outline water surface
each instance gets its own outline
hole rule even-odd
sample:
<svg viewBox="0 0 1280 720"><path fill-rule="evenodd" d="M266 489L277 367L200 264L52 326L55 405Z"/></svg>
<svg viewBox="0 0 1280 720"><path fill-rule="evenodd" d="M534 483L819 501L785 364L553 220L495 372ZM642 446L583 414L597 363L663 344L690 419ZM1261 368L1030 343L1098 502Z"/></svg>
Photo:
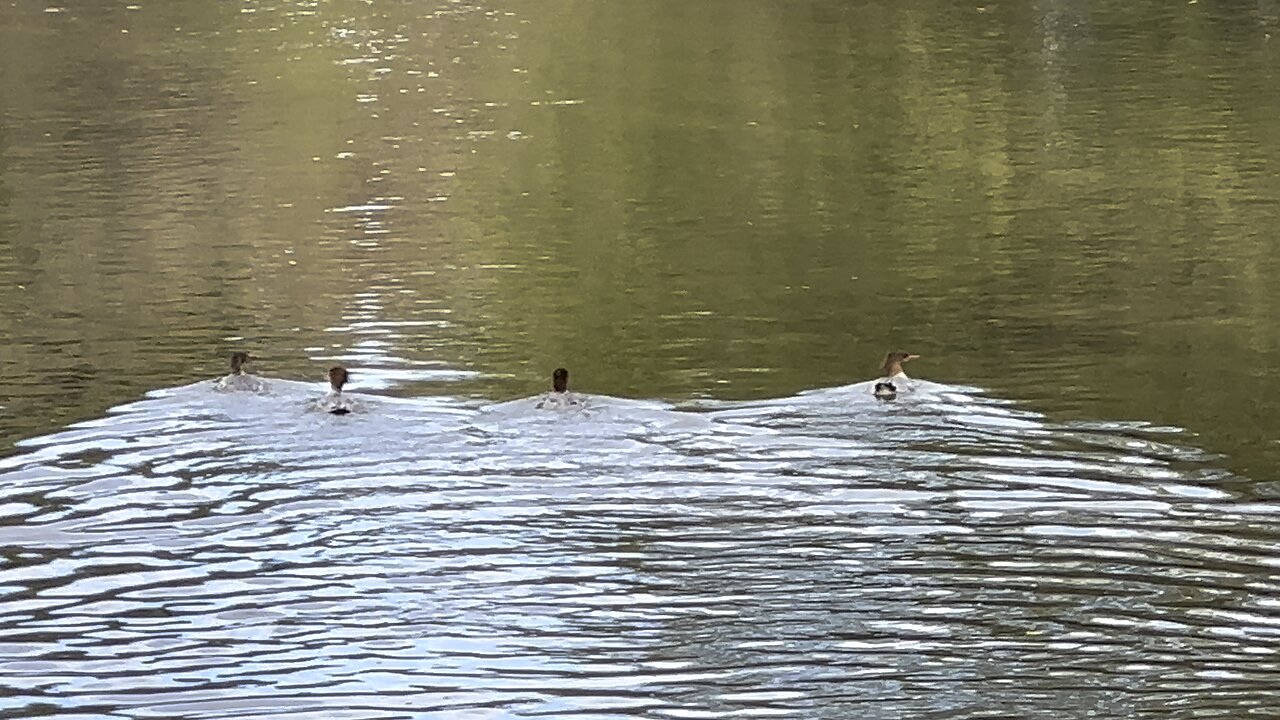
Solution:
<svg viewBox="0 0 1280 720"><path fill-rule="evenodd" d="M989 388L1061 417L1139 420L1190 428L1237 470L1270 478L1280 456L1274 425L1280 388L1274 236L1280 199L1276 3L1041 2L960 6L938 2L697 3L543 3L536 9L507 4L310 2L215 4L196 2L7 4L0 8L0 327L7 394L0 429L14 439L87 417L147 391L212 375L230 348L250 347L277 376L312 378L333 358L386 371L443 368L480 372L461 392L490 400L532 393L553 366L571 364L584 387L616 396L772 398L866 378L885 351L900 346L927 356L927 377ZM411 379L404 395L459 391Z"/></svg>
<svg viewBox="0 0 1280 720"><path fill-rule="evenodd" d="M130 717L691 717L1270 716L1276 712L1276 478L1280 392L1277 275L1280 7L1274 2L741 2L251 2L0 3L0 553L0 715ZM930 381L910 403L876 404L861 385L890 348L921 353L911 371ZM348 364L371 412L341 420L299 410L332 363ZM278 394L248 399L208 391L231 349L249 349ZM561 364L598 404L586 415L533 414L528 399Z"/></svg>
<svg viewBox="0 0 1280 720"><path fill-rule="evenodd" d="M1229 490L1231 476L1172 429L1139 424L1060 423L960 387L924 383L894 403L876 402L865 383L766 402L704 404L695 411L592 395L587 411L536 411L535 398L489 407L452 399L406 400L365 396L363 413L338 417L303 409L322 388L276 381L273 396L214 393L209 382L165 390L99 419L29 442L1 468L8 563L0 574L0 707L8 717L30 717L49 711L116 717L651 717L980 717L1058 713L1167 718L1276 713L1278 620L1275 504L1247 502Z"/></svg>

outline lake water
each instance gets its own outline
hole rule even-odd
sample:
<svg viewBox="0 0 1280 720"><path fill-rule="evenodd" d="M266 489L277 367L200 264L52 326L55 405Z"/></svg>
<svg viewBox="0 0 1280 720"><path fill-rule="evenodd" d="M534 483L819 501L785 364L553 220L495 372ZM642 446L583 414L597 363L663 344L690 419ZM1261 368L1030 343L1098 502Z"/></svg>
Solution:
<svg viewBox="0 0 1280 720"><path fill-rule="evenodd" d="M1264 717L1280 714L1280 580L1277 416L1280 412L1280 173L1280 2L711 2L373 3L350 1L0 3L0 641L0 715L7 717L649 717ZM367 411L341 418L304 411L333 363L348 364ZM916 351L917 392L880 404L866 385L887 349ZM530 399L561 364L592 403L585 412L538 412ZM213 393L233 349L250 349L272 395Z"/></svg>

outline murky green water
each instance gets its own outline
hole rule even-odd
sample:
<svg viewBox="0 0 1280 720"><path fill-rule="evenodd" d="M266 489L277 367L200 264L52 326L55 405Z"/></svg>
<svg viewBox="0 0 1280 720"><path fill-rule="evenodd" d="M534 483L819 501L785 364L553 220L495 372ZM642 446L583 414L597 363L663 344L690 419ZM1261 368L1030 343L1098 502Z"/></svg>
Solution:
<svg viewBox="0 0 1280 720"><path fill-rule="evenodd" d="M906 346L926 356L917 373L985 387L1057 414L1146 420L1189 428L1241 470L1268 477L1280 456L1273 419L1280 409L1276 227L1280 226L1280 84L1273 78L1280 52L1276 3L1048 2L961 6L950 3L542 3L537 7L451 3L80 3L60 9L23 1L0 8L4 103L0 123L0 329L4 333L5 435L23 435L97 413L146 389L214 373L227 347L250 346L273 372L304 377L325 357L396 369L441 365L484 373L467 391L491 398L529 392L554 364L572 364L581 382L598 392L678 398L775 396L866 377L886 347Z"/></svg>
<svg viewBox="0 0 1280 720"><path fill-rule="evenodd" d="M162 438L144 477L185 466L183 414L223 418L196 396L165 408L166 419L44 456L15 446L154 391L221 374L229 349L250 348L264 376L319 380L333 360L353 367L357 386L401 397L442 397L452 413L541 390L551 367L569 365L580 390L668 401L775 399L867 379L890 347L921 353L912 374L1015 403L1049 439L1018 429L974 436L948 405L886 429L871 444L886 453L899 429L914 443L902 464L849 463L842 448L867 407L834 421L801 408L746 424L827 438L818 448L773 447L768 457L813 460L807 471L772 466L762 482L784 485L798 476L855 478L873 466L877 487L960 494L889 499L888 523L951 523L985 482L1083 481L1064 501L1105 503L1068 518L1008 520L1033 548L984 527L966 542L950 529L910 547L882 538L874 518L858 524L893 589L923 562L969 607L938 627L953 640L976 628L999 636L1001 604L1016 608L1008 646L943 644L916 675L858 686L892 717L964 707L1000 681L1049 665L1068 674L1001 707L1064 712L1092 652L1106 659L1094 708L1105 714L1167 713L1112 690L1168 672L1190 679L1161 693L1237 683L1187 712L1266 707L1263 689L1274 685L1274 634L1236 638L1219 620L1243 615L1265 630L1275 609L1248 593L1275 593L1269 506L1240 505L1273 497L1280 454L1280 253L1280 2L951 2L354 2L17 2L0 6L0 454L11 454L10 502L55 513L4 520L16 529L76 516L94 503L64 483L114 479L115 454L150 431ZM831 509L806 496L795 519L725 515L709 541L770 537L709 562L744 591L731 597L746 633L751 607L782 604L788 593L750 579L748 569L828 590L777 617L769 639L744 637L711 664L732 668L734 653L822 635L815 613L861 603L841 594L853 576L814 577L778 558L794 532L800 557L818 562L844 545L818 531ZM211 483L205 500L144 497L107 522L179 503L197 515L239 513L272 481L310 493L315 476L289 474L290 462L329 464L332 447L234 449L222 432L207 448L213 466L175 483ZM1132 616L1101 614L1136 634L1102 651L1071 634L1080 618L1041 628L1030 617L1106 593L1082 580L1100 572L1150 600ZM499 461L460 472L481 486L507 490L512 476L560 477L556 464L526 466L521 431L467 431L443 441L456 464L478 447ZM713 506L716 484L697 459L710 450L645 425L644 447L680 461L636 476L642 486L703 489ZM964 594L1022 551L1047 564L1063 527L1106 528L1069 547L1069 579L1027 569L1007 595ZM379 440L411 446L457 428L426 413L419 430L381 426L346 441L376 461ZM1158 531L1104 505L1201 485L1230 493L1133 511L1161 515ZM846 698L814 678L805 696L749 696L809 716L844 716ZM925 701L949 675L939 669L978 646L992 664ZM606 544L611 530L577 521L617 509L565 502L561 521ZM732 431L713 451L735 473L759 461ZM35 699L31 708L89 692L89 710L130 705L75 684ZM626 478L625 465L571 459L568 479ZM1091 559L1121 532L1143 532L1118 565ZM564 539L536 521L512 536L518 548ZM916 631L888 626L856 650L874 654ZM682 676L679 707L692 710L707 687L733 688ZM913 623L935 597L921 589L891 611ZM1129 452L1163 437L1152 477ZM1035 460L1002 476L981 459L1006 454ZM617 563L656 530L627 526ZM714 616L718 591L694 592L689 611ZM634 698L608 706L619 715L665 714ZM517 691L502 683L473 690L462 705ZM1247 544L1249 557L1221 559L1206 547ZM299 443L285 416L262 436ZM1188 562L1185 588L1151 587ZM529 650L544 659L577 646L568 640ZM287 544L305 555L312 515ZM675 573L681 584L705 582L692 561ZM425 519L413 515L378 527L403 533ZM605 430L602 453L637 438ZM337 516L357 521L342 488L320 488L342 498ZM79 540L22 562L51 564ZM694 648L718 627L692 620ZM1197 595L1196 583L1229 585L1224 595ZM413 566L416 548L395 547L389 556ZM663 549L644 544L637 556L661 564ZM358 485L391 491L363 467ZM331 568L340 546L314 541ZM679 518L682 505L669 497L656 512ZM441 467L411 465L403 472L431 478ZM38 583L19 573L13 587L33 594ZM648 576L628 591L656 598ZM715 552L693 541L678 557ZM543 563L520 548L506 561ZM203 544L181 563L207 563Z"/></svg>

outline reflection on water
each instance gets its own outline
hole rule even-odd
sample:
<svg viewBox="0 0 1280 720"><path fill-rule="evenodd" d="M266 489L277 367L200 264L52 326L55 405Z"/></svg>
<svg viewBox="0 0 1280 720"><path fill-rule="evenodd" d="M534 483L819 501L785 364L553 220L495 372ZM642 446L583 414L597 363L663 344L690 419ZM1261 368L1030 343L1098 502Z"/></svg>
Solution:
<svg viewBox="0 0 1280 720"><path fill-rule="evenodd" d="M162 387L211 374L227 349L247 346L262 355L264 372L303 378L321 358L401 376L403 392L519 397L558 364L572 364L591 392L644 397L771 398L863 377L891 347L923 353L933 377L978 384L1064 418L1126 417L1189 428L1240 474L1270 477L1280 460L1274 418L1280 415L1280 260L1270 241L1280 218L1279 85L1271 80L1280 48L1280 10L1273 1L1174 3L1155 0L965 4L815 0L802 8L734 0L515 4L505 0L374 3L351 0L215 3L199 0L127 3L87 1L0 3L0 346L0 449ZM446 367L478 373L446 388L412 373Z"/></svg>
<svg viewBox="0 0 1280 720"><path fill-rule="evenodd" d="M273 395L216 393L207 382L157 392L95 420L28 442L2 465L0 604L0 714L24 718L51 712L190 718L283 714L293 717L974 717L1090 714L1158 718L1273 714L1280 671L1275 505L1243 502L1220 487L1229 476L1176 430L1133 423L1059 423L969 389L925 382L896 403L876 402L866 383L769 401L701 404L694 408L589 395L588 412L537 411L534 398L490 406L448 398L402 399L363 395L368 413L337 417L302 410L324 387L273 379Z"/></svg>
<svg viewBox="0 0 1280 720"><path fill-rule="evenodd" d="M0 714L9 717L719 717L1275 717L1280 620L1274 494L1280 390L1280 258L1271 248L1280 213L1277 3L1122 0L967 3L509 0L50 2L0 2L0 578ZM870 376L887 350L920 352L912 370L941 381L891 403L876 403L865 385L804 392ZM249 349L274 395L221 395L190 379L222 373L229 349ZM350 366L366 411L340 418L304 410L333 362ZM546 370L567 363L588 403L569 412L534 412Z"/></svg>

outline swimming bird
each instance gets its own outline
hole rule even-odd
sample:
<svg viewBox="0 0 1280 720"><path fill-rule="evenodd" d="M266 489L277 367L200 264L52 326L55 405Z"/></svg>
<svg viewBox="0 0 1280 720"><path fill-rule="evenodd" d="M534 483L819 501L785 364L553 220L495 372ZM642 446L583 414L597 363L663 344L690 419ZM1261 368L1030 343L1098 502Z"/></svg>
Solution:
<svg viewBox="0 0 1280 720"><path fill-rule="evenodd" d="M336 415L345 415L359 409L359 405L352 399L342 395L342 390L349 377L348 371L340 365L329 368L328 375L331 391L323 398L315 401L315 408Z"/></svg>
<svg viewBox="0 0 1280 720"><path fill-rule="evenodd" d="M918 355L902 352L892 352L887 355L882 367L883 377L875 382L873 393L875 397L885 400L894 399L900 391L905 391L910 389L909 379L903 370L902 363L918 358Z"/></svg>
<svg viewBox="0 0 1280 720"><path fill-rule="evenodd" d="M250 359L249 353L241 351L231 353L230 360L231 373L215 382L215 390L223 392L244 392L265 393L269 392L269 385L262 379L248 374L244 371L244 367Z"/></svg>
<svg viewBox="0 0 1280 720"><path fill-rule="evenodd" d="M564 368L556 368L552 375L552 390L544 395L542 399L535 405L539 409L564 409L582 405L582 399L568 390L568 371Z"/></svg>

